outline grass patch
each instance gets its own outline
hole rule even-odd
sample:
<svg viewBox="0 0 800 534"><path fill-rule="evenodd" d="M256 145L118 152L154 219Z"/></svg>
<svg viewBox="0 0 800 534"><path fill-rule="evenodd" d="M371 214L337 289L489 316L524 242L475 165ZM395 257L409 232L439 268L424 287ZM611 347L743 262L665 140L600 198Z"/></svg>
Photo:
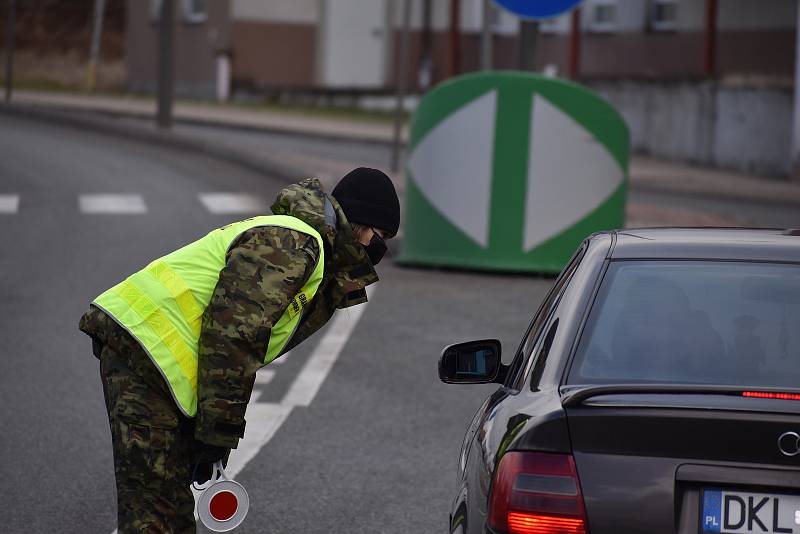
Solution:
<svg viewBox="0 0 800 534"><path fill-rule="evenodd" d="M175 103L212 107L218 109L234 109L251 111L257 113L284 114L288 116L304 117L355 122L390 124L394 121L394 110L368 110L352 107L289 104L267 101L240 101L234 100L224 103L212 100L193 98L176 98ZM14 79L14 89L57 93L70 95L111 97L152 101L156 98L155 94L130 92L105 88L89 91L85 86L64 83L59 81L30 79L18 80ZM403 122L409 121L409 113L403 112ZM5 84L1 76L0 77L0 88Z"/></svg>

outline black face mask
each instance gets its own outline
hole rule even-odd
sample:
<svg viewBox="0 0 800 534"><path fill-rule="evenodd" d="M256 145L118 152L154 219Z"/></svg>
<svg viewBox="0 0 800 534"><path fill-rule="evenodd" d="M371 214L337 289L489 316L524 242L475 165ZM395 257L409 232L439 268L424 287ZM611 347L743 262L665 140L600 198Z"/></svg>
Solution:
<svg viewBox="0 0 800 534"><path fill-rule="evenodd" d="M387 246L384 239L380 237L377 233L373 233L369 243L364 247L373 266L377 265L387 251Z"/></svg>

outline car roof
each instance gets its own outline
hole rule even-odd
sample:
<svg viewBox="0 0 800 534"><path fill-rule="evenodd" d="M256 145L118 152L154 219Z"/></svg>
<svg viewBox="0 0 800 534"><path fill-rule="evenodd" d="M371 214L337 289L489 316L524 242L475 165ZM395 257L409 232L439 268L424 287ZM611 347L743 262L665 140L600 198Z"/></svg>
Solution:
<svg viewBox="0 0 800 534"><path fill-rule="evenodd" d="M720 228L643 228L635 229L616 230L609 233L616 237L611 255L611 259L699 259L792 262L800 262L800 230L768 229Z"/></svg>

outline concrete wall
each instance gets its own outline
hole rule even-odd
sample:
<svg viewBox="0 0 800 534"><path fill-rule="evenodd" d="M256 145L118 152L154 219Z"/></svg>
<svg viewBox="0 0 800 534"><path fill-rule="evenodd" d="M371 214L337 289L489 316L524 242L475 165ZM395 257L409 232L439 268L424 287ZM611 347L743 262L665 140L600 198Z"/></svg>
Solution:
<svg viewBox="0 0 800 534"><path fill-rule="evenodd" d="M632 149L661 157L722 167L740 171L773 176L784 176L789 172L792 111L793 107L791 91L782 89L734 87L711 82L697 83L682 83L628 82L592 82L588 86L606 97L624 117L630 129Z"/></svg>
<svg viewBox="0 0 800 534"><path fill-rule="evenodd" d="M187 22L182 15L181 2L176 2L175 33L175 90L177 95L194 97L213 98L216 91L216 58L219 50L228 49L230 45L229 0L215 0L207 3L209 16L206 21L198 23ZM150 15L150 2L138 0L129 0L127 4L126 23L126 66L128 73L128 89L137 92L154 92L157 86L158 24Z"/></svg>

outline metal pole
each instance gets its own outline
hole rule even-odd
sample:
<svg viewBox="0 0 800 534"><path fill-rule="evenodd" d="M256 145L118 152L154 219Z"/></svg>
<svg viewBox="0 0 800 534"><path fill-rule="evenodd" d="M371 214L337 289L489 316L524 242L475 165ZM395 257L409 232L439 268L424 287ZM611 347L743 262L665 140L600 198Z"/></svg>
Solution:
<svg viewBox="0 0 800 534"><path fill-rule="evenodd" d="M579 76L581 57L581 39L580 14L580 7L572 11L571 18L570 51L569 58L569 77L574 80Z"/></svg>
<svg viewBox="0 0 800 534"><path fill-rule="evenodd" d="M396 72L397 92L395 112L393 143L391 166L392 173L399 171L400 157L401 132L404 112L404 100L407 88L408 74L409 50L409 31L411 12L411 0L404 0L403 11L403 24L400 47L400 59Z"/></svg>
<svg viewBox="0 0 800 534"><path fill-rule="evenodd" d="M460 0L450 0L450 16L448 38L449 42L448 53L448 76L457 76L460 72L460 58L461 54L460 45Z"/></svg>
<svg viewBox="0 0 800 534"><path fill-rule="evenodd" d="M538 21L530 20L522 20L520 26L519 48L518 69L526 71L535 71L535 51L539 28Z"/></svg>
<svg viewBox="0 0 800 534"><path fill-rule="evenodd" d="M481 70L492 70L492 47L493 43L492 26L491 28L493 9L492 0L483 0L482 32L481 49Z"/></svg>
<svg viewBox="0 0 800 534"><path fill-rule="evenodd" d="M431 28L432 8L432 0L423 0L422 7L422 25L420 53L418 63L418 85L421 92L426 92L433 82L432 36Z"/></svg>
<svg viewBox="0 0 800 534"><path fill-rule="evenodd" d="M173 120L172 115L172 109L174 94L174 74L173 70L174 58L174 0L162 0L159 24L158 96L157 126L161 128L171 128Z"/></svg>
<svg viewBox="0 0 800 534"><path fill-rule="evenodd" d="M94 6L93 27L89 60L87 67L87 78L86 82L88 91L94 91L96 84L97 67L99 59L105 4L105 0L95 0Z"/></svg>
<svg viewBox="0 0 800 534"><path fill-rule="evenodd" d="M5 102L10 103L12 95L13 81L13 64L15 48L16 14L16 0L9 0L8 9L7 41L6 52L5 79Z"/></svg>
<svg viewBox="0 0 800 534"><path fill-rule="evenodd" d="M716 69L716 55L717 19L718 5L717 0L706 0L705 21L704 50L704 74L709 77L714 76Z"/></svg>

